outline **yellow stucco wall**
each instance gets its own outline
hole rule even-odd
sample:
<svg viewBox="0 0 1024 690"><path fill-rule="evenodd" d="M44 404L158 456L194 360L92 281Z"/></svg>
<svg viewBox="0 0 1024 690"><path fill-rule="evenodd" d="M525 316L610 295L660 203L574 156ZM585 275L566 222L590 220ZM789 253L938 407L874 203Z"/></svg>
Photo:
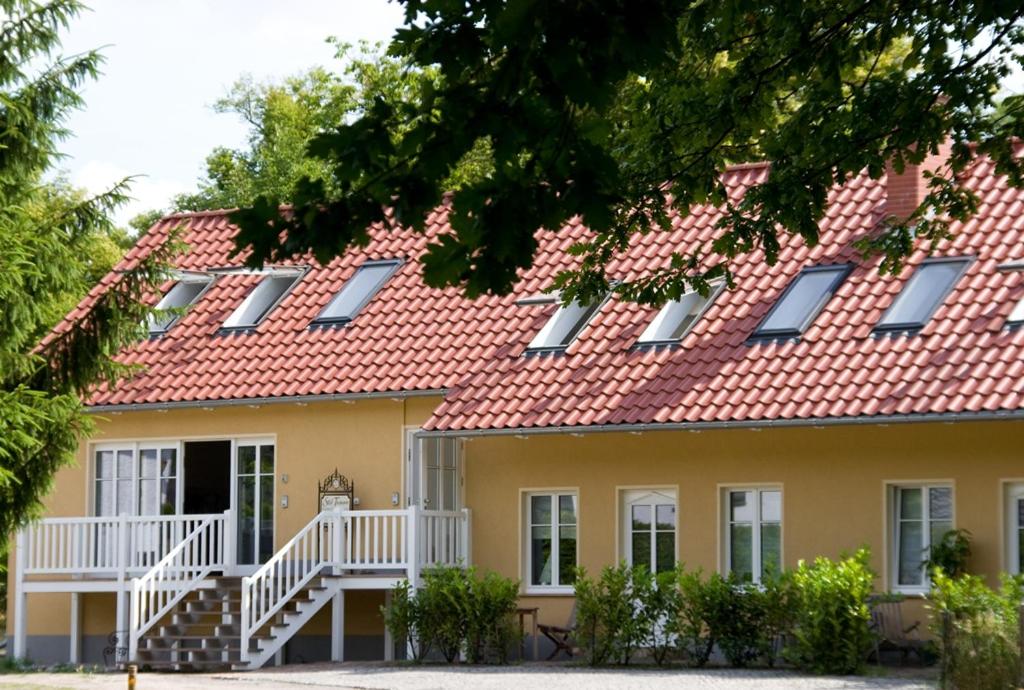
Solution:
<svg viewBox="0 0 1024 690"><path fill-rule="evenodd" d="M521 490L526 489L576 488L579 494L579 562L592 573L623 557L618 548L619 504L617 487L671 486L678 489L678 555L689 567L716 570L720 562L719 500L723 485L778 484L783 490L783 557L787 567L818 555L837 556L866 544L872 550L874 567L882 575L878 589L887 589L885 483L906 480L948 480L954 484L955 525L973 532L972 570L994 578L1004 565L1002 480L1024 478L1024 422L983 422L979 423L834 426L818 428L689 431L483 438L466 441L466 504L473 509L473 560L477 565L522 578ZM524 596L524 605L541 606L541 620L555 623L566 620L572 602L566 597Z"/></svg>

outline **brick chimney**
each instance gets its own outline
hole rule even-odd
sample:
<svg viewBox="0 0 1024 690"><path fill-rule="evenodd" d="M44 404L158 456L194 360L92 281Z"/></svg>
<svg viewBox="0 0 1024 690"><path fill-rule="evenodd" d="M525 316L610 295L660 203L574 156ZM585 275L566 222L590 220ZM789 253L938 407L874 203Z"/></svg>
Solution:
<svg viewBox="0 0 1024 690"><path fill-rule="evenodd" d="M886 164L887 215L893 217L900 222L905 221L921 203L928 192L928 184L923 172L937 172L945 165L951 150L951 146L948 140L939 147L937 155L929 153L921 163L906 162L902 173L897 173L891 162Z"/></svg>

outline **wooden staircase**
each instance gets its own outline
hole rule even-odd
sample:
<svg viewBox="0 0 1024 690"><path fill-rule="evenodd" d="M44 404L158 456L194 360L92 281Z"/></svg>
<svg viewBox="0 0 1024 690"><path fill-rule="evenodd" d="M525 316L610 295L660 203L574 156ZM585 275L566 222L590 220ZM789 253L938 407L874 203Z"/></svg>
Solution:
<svg viewBox="0 0 1024 690"><path fill-rule="evenodd" d="M249 661L241 660L241 599L242 579L238 577L214 577L204 587L195 589L186 597L159 623L141 637L134 662L144 669L185 671L238 670L258 668L264 665L340 589L340 578L332 575L322 575L312 580L283 605L274 622L264 626L249 638Z"/></svg>

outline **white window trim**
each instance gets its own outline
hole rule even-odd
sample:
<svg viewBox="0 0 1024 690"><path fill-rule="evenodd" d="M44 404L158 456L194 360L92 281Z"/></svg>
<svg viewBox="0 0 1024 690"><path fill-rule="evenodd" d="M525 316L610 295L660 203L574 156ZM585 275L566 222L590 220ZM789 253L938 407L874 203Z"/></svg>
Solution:
<svg viewBox="0 0 1024 690"><path fill-rule="evenodd" d="M900 520L898 494L901 489L920 489L926 491L933 488L949 488L952 492L952 510L951 529L956 529L957 521L957 513L956 509L957 495L955 483L951 480L886 481L886 502L887 572L890 592L917 595L929 593L931 586L929 574L925 568L922 585L900 585L899 580L899 518ZM930 500L923 500L922 517L925 528L921 531L927 542L923 547L922 559L931 546L930 521Z"/></svg>
<svg viewBox="0 0 1024 690"><path fill-rule="evenodd" d="M272 495L270 499L272 508L271 557L277 550L279 521L278 514L278 477L280 454L276 435L264 436L255 435L230 437L231 449L230 465L231 469L229 505L234 518L229 528L233 530L237 544L238 521L242 515L239 508L238 485L239 481L238 452L239 446L273 446L274 450L273 466L270 474L259 472L259 452L257 452L256 474L247 476L255 476L257 504L262 498L259 477L272 476ZM258 561L256 564L238 564L239 572L247 574L254 572L262 566ZM255 546L257 559L259 547L258 541Z"/></svg>
<svg viewBox="0 0 1024 690"><path fill-rule="evenodd" d="M647 495L660 494L675 505L676 511L676 523L673 531L675 536L673 556L675 565L679 563L679 547L680 513L677 487L659 486L631 486L627 487L617 487L618 499L618 518L619 530L618 550L621 559L633 566L632 557L632 535L630 506L637 503L650 504L639 500ZM652 539L652 556L650 565L653 561L654 550L656 546ZM652 534L656 531L652 525ZM630 495L636 496L631 500ZM652 520L656 517L652 513Z"/></svg>
<svg viewBox="0 0 1024 690"><path fill-rule="evenodd" d="M755 492L756 517L752 527L752 584L761 584L761 507L760 492L765 491L778 491L780 495L780 515L779 560L784 569L785 559L785 492L782 484L766 483L768 484L719 484L719 552L720 574L725 577L729 576L732 570L731 563L731 538L729 529L731 522L729 494L733 492L750 491Z"/></svg>
<svg viewBox="0 0 1024 690"><path fill-rule="evenodd" d="M519 503L520 567L519 571L522 575L522 588L524 594L535 595L571 595L575 593L574 585L534 585L529 582L532 570L531 525L529 498L533 496L549 495L553 497L552 507L553 515L557 512L557 495L572 495L576 497L576 564L578 568L581 549L581 530L580 526L581 504L579 489L575 487L545 488L526 488L520 489ZM557 528L553 519L552 530L552 545L557 549ZM553 565L557 572L558 563L557 550L554 552Z"/></svg>
<svg viewBox="0 0 1024 690"><path fill-rule="evenodd" d="M1003 570L1011 574L1021 574L1018 534L1018 516L1016 508L1017 500L1024 499L1024 478L1016 479L1001 480L1001 494L1003 537L1004 544L1003 553Z"/></svg>
<svg viewBox="0 0 1024 690"><path fill-rule="evenodd" d="M298 272L280 273L267 273L252 287L243 300L231 313L221 325L221 329L227 331L242 331L258 327L287 297L295 288L307 272L303 270ZM251 323L237 323L241 315L255 298L265 281L282 279L290 278L291 282L284 291L263 310L256 320Z"/></svg>
<svg viewBox="0 0 1024 690"><path fill-rule="evenodd" d="M679 299L667 302L663 305L654 318L637 340L638 345L655 345L661 343L674 343L679 342L687 336L701 320L706 312L714 303L723 291L725 287L725 281L721 279L710 282L707 296L691 322L678 338L663 339L653 337L661 327L662 323L668 318L668 314L672 306L680 302L689 295L698 294L696 290L692 290L680 295Z"/></svg>
<svg viewBox="0 0 1024 690"><path fill-rule="evenodd" d="M611 296L611 292L595 302L584 305L578 302L573 302L569 305L559 304L556 310L551 315L540 331L538 331L528 345L526 351L533 352L564 351L578 339L601 311ZM580 324L574 335L564 344L546 344L560 316L568 308L573 305L582 306L589 310L593 305L593 309Z"/></svg>
<svg viewBox="0 0 1024 690"><path fill-rule="evenodd" d="M175 288L182 283L190 283L203 284L202 289L194 296L192 300L180 307L186 313L206 294L215 283L215 276L205 274L188 272L180 272L175 275L176 281L161 297L154 309L161 310L161 305ZM154 336L159 336L169 331L185 314L176 314L164 325L159 325L155 323L152 316L148 323L149 335Z"/></svg>
<svg viewBox="0 0 1024 690"><path fill-rule="evenodd" d="M175 515L181 515L183 508L183 444L180 440L148 439L131 441L114 441L90 444L88 450L89 454L87 479L89 483L88 502L90 516L98 516L99 507L96 502L96 491L98 466L96 457L99 452L113 451L116 459L117 451L132 450L132 505L130 511L122 514L129 516L140 516L141 484L142 479L140 469L141 451L153 449L158 451L171 448L176 451L175 496Z"/></svg>

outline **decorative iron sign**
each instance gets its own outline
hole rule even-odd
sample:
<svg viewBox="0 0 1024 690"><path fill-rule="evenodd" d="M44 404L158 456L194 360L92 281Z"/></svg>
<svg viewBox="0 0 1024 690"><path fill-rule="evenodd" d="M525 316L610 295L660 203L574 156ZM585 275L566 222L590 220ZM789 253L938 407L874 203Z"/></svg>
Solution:
<svg viewBox="0 0 1024 690"><path fill-rule="evenodd" d="M340 474L336 468L333 472L325 477L322 481L318 482L318 503L320 511L328 511L349 510L353 506L354 492L354 482Z"/></svg>

